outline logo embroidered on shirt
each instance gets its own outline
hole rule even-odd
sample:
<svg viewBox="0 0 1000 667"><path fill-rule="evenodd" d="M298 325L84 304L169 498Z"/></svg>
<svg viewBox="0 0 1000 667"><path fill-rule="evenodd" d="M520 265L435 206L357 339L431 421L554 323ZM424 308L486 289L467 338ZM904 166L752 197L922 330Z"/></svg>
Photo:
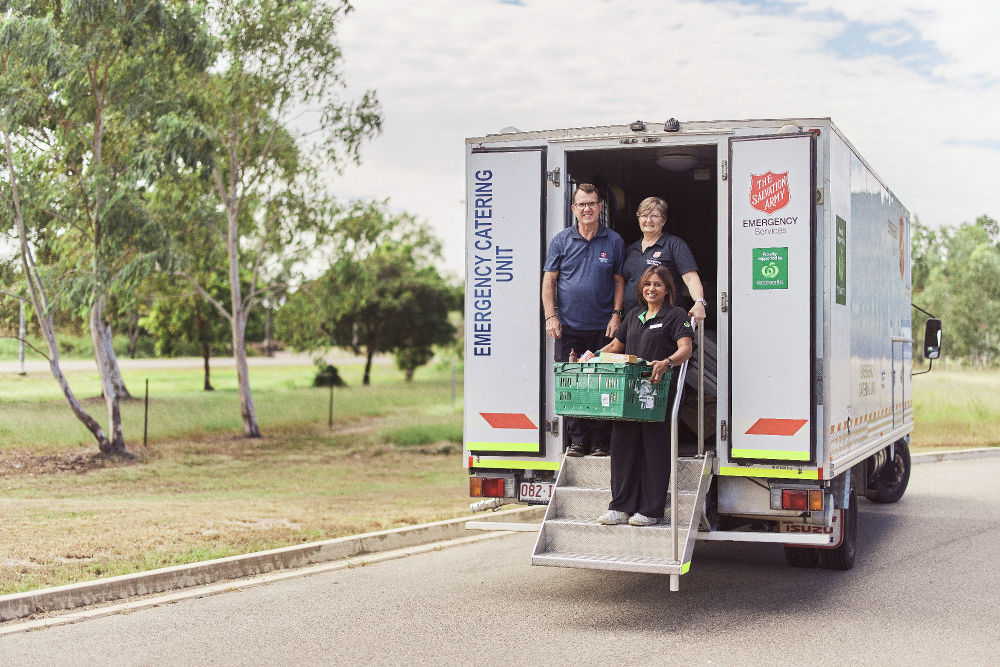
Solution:
<svg viewBox="0 0 1000 667"><path fill-rule="evenodd" d="M653 255L654 258L658 258L661 254L661 251L655 251Z"/></svg>

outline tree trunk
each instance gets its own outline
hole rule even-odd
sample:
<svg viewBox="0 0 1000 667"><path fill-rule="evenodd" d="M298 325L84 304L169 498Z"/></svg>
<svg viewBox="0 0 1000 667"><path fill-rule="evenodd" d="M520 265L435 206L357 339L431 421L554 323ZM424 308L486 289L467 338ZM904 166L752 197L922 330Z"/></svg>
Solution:
<svg viewBox="0 0 1000 667"><path fill-rule="evenodd" d="M13 152L9 134L3 131L3 136L8 172L8 180L14 212L14 219L18 234L22 269L39 327L49 349L49 365L52 373L77 419L91 432L98 444L100 451L106 456L114 455L113 447L100 425L83 408L75 396L59 366L59 349L49 308L49 303L45 289L38 276L32 255L28 246L13 158Z"/></svg>
<svg viewBox="0 0 1000 667"><path fill-rule="evenodd" d="M102 318L101 322L102 338L109 368L111 373L111 380L115 387L117 396L119 400L131 400L133 397L127 389L125 385L113 346L113 333L110 324Z"/></svg>
<svg viewBox="0 0 1000 667"><path fill-rule="evenodd" d="M233 334L233 343L238 379L242 420L244 435L248 437L260 437L261 433L256 418L255 409L249 382L249 375L245 345L245 321L243 312L234 313Z"/></svg>
<svg viewBox="0 0 1000 667"><path fill-rule="evenodd" d="M90 312L90 329L104 397L108 412L111 453L117 456L129 456L125 446L122 426L118 388L115 382L117 364L112 364L113 357L109 356L107 334L109 327L103 319L103 311L105 304L104 296L100 295L95 300Z"/></svg>
<svg viewBox="0 0 1000 667"><path fill-rule="evenodd" d="M138 324L139 315L133 314L130 319L127 334L129 341L128 355L130 359L135 359L137 350L137 342L138 338L141 333L141 329Z"/></svg>
<svg viewBox="0 0 1000 667"><path fill-rule="evenodd" d="M243 430L246 437L260 437L261 433L256 418L255 409L250 386L245 343L245 335L246 319L249 308L243 306L239 273L239 251L238 246L237 211L231 198L227 203L228 232L227 241L227 249L229 257L229 270L231 298L231 321L233 352L237 370Z"/></svg>
<svg viewBox="0 0 1000 667"><path fill-rule="evenodd" d="M274 350L271 335L272 313L270 308L266 308L265 315L265 355L268 357L273 357Z"/></svg>
<svg viewBox="0 0 1000 667"><path fill-rule="evenodd" d="M213 391L214 389L210 382L210 345L207 343L202 343L204 366L204 391Z"/></svg>
<svg viewBox="0 0 1000 667"><path fill-rule="evenodd" d="M363 378L363 386L370 386L370 376L374 352L374 348L369 345L366 349L366 361Z"/></svg>

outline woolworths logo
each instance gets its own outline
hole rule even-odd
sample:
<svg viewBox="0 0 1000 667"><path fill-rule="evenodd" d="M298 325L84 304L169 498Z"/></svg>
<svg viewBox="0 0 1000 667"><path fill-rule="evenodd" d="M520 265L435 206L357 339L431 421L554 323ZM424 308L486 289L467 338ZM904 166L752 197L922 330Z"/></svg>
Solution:
<svg viewBox="0 0 1000 667"><path fill-rule="evenodd" d="M753 248L753 289L788 289L788 247L778 248Z"/></svg>

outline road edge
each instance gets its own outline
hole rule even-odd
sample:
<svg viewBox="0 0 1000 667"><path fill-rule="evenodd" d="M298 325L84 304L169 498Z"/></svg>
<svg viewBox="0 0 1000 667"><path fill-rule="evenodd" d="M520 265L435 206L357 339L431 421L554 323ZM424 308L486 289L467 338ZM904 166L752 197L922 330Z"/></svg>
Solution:
<svg viewBox="0 0 1000 667"><path fill-rule="evenodd" d="M399 550L431 543L457 539L467 534L465 524L470 521L485 521L503 523L525 523L541 521L546 506L540 505L467 516L410 527L374 532L189 564L27 592L0 596L0 623L23 618L33 614L73 609L140 596L205 586L226 580L244 579L281 571L299 569L366 555ZM911 455L912 464L930 463L948 460L994 456L1000 456L1000 447L917 453Z"/></svg>
<svg viewBox="0 0 1000 667"><path fill-rule="evenodd" d="M225 580L246 578L278 571L296 569L361 556L454 539L467 535L465 525L468 521L525 522L540 521L546 506L530 506L494 512L487 515L472 515L409 527L373 532L218 559L49 588L0 596L0 622L11 621L38 613L65 610L134 597L212 584Z"/></svg>

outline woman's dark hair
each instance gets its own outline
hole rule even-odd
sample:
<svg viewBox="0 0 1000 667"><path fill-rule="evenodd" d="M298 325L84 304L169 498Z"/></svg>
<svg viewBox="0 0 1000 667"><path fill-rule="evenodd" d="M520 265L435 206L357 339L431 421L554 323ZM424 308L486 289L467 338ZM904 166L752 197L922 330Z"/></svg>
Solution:
<svg viewBox="0 0 1000 667"><path fill-rule="evenodd" d="M650 266L641 276L638 282L637 289L637 295L640 303L648 307L648 305L643 295L643 288L646 282L654 275L658 276L662 280L666 287L667 291L664 301L673 307L673 298L675 287L673 279L670 270L663 265L656 266Z"/></svg>

